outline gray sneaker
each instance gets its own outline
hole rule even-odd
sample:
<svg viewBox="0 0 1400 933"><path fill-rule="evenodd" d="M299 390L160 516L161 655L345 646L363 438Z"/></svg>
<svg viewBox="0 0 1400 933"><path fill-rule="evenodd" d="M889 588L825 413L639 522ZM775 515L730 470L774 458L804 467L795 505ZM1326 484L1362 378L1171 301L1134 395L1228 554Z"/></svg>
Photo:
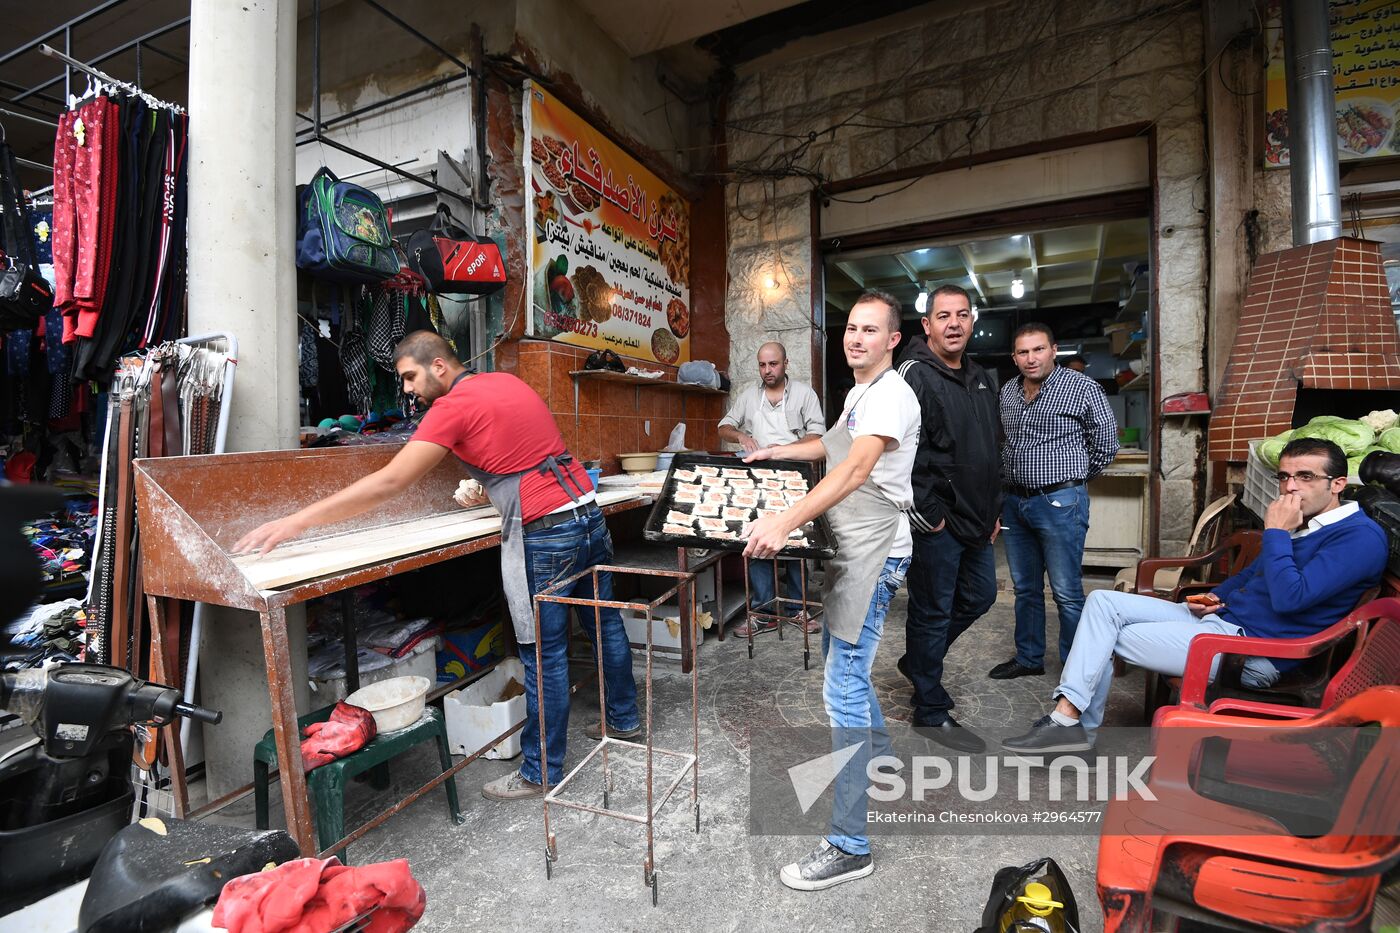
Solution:
<svg viewBox="0 0 1400 933"><path fill-rule="evenodd" d="M1022 735L1003 740L1001 744L1004 750L1015 753L1056 753L1087 752L1093 750L1093 745L1082 725L1077 722L1071 726L1059 725L1047 714L1034 722L1030 730Z"/></svg>
<svg viewBox="0 0 1400 933"><path fill-rule="evenodd" d="M786 886L795 890L812 891L824 890L841 883L866 877L874 871L873 860L871 854L851 855L831 844L824 838L819 847L795 863L784 866L780 872L780 881Z"/></svg>
<svg viewBox="0 0 1400 933"><path fill-rule="evenodd" d="M543 794L542 785L524 779L520 771L517 769L483 786L482 793L485 798L500 801L510 801L537 797Z"/></svg>

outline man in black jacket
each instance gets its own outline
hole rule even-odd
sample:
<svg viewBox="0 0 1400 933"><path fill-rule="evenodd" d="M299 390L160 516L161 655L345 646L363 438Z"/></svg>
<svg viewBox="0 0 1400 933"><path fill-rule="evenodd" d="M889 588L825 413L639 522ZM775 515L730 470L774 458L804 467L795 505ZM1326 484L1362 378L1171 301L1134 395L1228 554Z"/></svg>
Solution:
<svg viewBox="0 0 1400 933"><path fill-rule="evenodd" d="M1001 524L1000 456L997 443L998 393L994 377L964 354L974 323L969 294L959 286L945 285L932 292L922 318L925 340L913 339L897 370L918 397L922 411L920 439L912 475L914 506L909 515L914 542L913 559L908 576L909 599L906 626L906 652L897 665L914 686L914 723L939 742L961 751L980 754L986 747L981 737L959 725L949 713L955 704L942 685L944 658L950 645L994 604L996 593L996 571L993 544Z"/></svg>

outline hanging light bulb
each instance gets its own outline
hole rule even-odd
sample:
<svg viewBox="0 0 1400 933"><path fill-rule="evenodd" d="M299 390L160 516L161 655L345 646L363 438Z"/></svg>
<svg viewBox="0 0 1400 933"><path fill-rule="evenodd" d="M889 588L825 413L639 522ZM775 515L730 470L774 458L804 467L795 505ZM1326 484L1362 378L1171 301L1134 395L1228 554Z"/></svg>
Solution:
<svg viewBox="0 0 1400 933"><path fill-rule="evenodd" d="M1014 274L1010 289L1012 298L1018 300L1023 299L1025 292L1025 285L1018 269Z"/></svg>
<svg viewBox="0 0 1400 933"><path fill-rule="evenodd" d="M778 288L778 282L775 276L769 274L764 283L766 288L770 290L774 290Z"/></svg>
<svg viewBox="0 0 1400 933"><path fill-rule="evenodd" d="M919 315L923 315L926 309L929 296L927 290L921 290L916 298L915 305L916 311Z"/></svg>

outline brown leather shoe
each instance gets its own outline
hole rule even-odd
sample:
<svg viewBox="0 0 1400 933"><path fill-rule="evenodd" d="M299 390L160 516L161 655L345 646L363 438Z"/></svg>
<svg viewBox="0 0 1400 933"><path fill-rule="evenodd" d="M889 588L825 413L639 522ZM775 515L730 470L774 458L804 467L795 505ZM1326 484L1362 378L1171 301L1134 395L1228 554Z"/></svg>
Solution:
<svg viewBox="0 0 1400 933"><path fill-rule="evenodd" d="M615 739L624 740L629 740L642 734L642 729L640 725L629 730L620 730L609 727L608 736ZM598 742L602 737L602 719L589 723L585 728L585 734L589 738Z"/></svg>

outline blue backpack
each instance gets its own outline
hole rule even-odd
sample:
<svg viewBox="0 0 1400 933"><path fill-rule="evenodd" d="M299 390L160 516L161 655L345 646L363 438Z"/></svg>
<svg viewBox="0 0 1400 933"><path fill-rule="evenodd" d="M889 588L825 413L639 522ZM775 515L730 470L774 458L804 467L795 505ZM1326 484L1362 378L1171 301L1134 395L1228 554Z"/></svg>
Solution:
<svg viewBox="0 0 1400 933"><path fill-rule="evenodd" d="M393 248L386 208L378 197L363 187L338 180L330 170L322 167L298 194L297 265L315 277L349 284L368 284L382 281L398 273L401 266Z"/></svg>

